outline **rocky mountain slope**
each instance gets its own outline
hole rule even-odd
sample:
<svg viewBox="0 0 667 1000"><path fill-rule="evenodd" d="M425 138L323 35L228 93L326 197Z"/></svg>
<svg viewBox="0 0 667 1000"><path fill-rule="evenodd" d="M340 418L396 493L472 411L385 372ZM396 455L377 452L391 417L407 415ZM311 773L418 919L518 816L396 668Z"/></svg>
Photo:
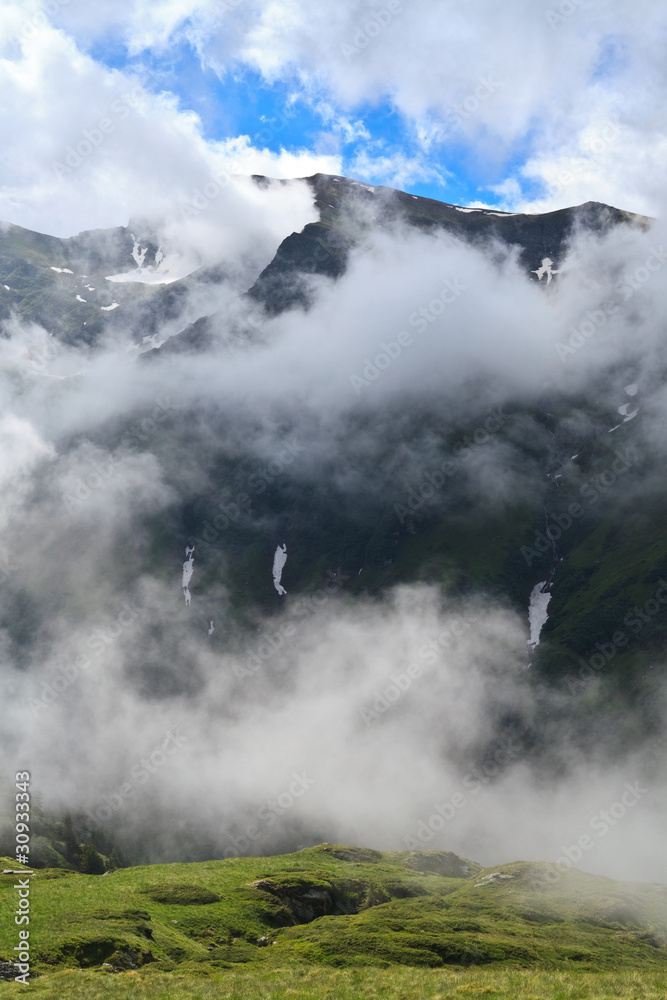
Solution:
<svg viewBox="0 0 667 1000"><path fill-rule="evenodd" d="M42 446L33 480L21 484L4 530L0 628L12 693L36 675L40 680L23 700L34 717L47 705L76 713L77 684L70 700L52 695L56 664L70 663L70 635L80 635L90 650L97 621L120 618L141 594L148 608L137 626L141 639L102 640L106 677L123 677L118 693L134 692L143 705L187 705L204 696L207 673L223 677L232 692L220 700L226 720L267 697L262 663L334 606L374 608L396 587L425 583L459 606L500 608L525 630L525 639L511 647L511 666L522 693L495 706L488 724L471 741L469 767L481 763L497 736L517 733L538 769L557 773L563 732L580 753L596 752L612 762L642 747L648 770L660 762L664 738L662 694L667 592L664 474L655 440L642 429L643 407L654 412L667 370L660 353L649 376L636 358L623 365L605 359L583 379L547 378L529 393L520 387L502 393L492 375L473 373L462 383L421 394L418 387L373 399L353 390L335 418L303 403L307 384L265 410L251 373L243 399L243 365L297 326L315 345L322 332L321 301L334 312L339 291L385 235L396 247L435 236L429 247L465 247L516 289L528 287L557 315L559 281L574 239L646 232L650 221L595 203L535 217L448 205L338 177L309 177L320 219L283 239L273 259L248 287L236 287L221 264L203 266L173 281L158 282L175 263L148 226L85 233L65 241L8 226L0 233L0 315L5 321L3 372L12 388L19 430L33 405L43 426L59 425L56 444ZM240 404L230 408L213 379L239 363ZM146 839L138 828L123 841L132 859L145 859ZM288 659L272 666L271 683L287 691L292 681ZM188 860L212 856L215 838L191 845ZM149 846L160 858L174 855L167 835ZM294 831L281 831L276 851L301 842ZM41 346L8 350L34 336ZM131 378L117 359L131 358ZM77 823L88 822L76 802Z"/></svg>

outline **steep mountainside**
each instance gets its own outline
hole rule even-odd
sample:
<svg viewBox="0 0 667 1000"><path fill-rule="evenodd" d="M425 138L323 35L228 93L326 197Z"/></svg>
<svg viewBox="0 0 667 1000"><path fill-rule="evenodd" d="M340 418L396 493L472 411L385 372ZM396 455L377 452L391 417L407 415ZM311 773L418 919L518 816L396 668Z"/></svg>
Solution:
<svg viewBox="0 0 667 1000"><path fill-rule="evenodd" d="M340 177L309 177L321 219L284 238L273 259L246 289L231 284L222 265L202 267L172 282L157 282L167 267L157 238L134 226L59 240L7 226L0 235L3 372L13 408L1 430L12 442L16 480L1 540L0 633L10 700L34 743L51 733L77 736L79 700L91 744L108 731L110 751L62 750L96 771L90 796L112 795L146 751L117 750L116 699L130 718L153 720L202 711L192 732L223 747L226 732L255 731L256 717L293 704L319 753L319 730L329 735L339 720L318 724L309 679L343 677L328 702L347 719L350 746L371 754L367 706L378 695L374 653L337 647L355 627L344 615L393 616L393 595L413 583L410 600L427 602L435 591L450 614L503 617L489 649L473 649L471 662L493 673L501 657L512 682L454 747L444 724L416 747L418 761L452 758L461 774L485 763L500 736L517 737L537 775L557 775L591 754L610 765L642 746L644 774L658 765L664 752L663 653L667 629L667 535L658 415L667 366L659 342L650 368L642 363L642 345L622 364L604 355L570 379L554 349L552 371L517 383L495 371L522 367L520 351L504 361L503 329L489 316L486 346L503 363L467 373L459 385L433 362L428 393L418 383L387 392L371 357L354 361L379 391L357 394L344 367L331 392L337 406L309 398L307 358L318 354L348 281L367 287L366 259L374 263L377 300L385 290L379 242L411 254L418 245L434 258L452 247L483 263L488 284L512 288L545 324L560 322L562 269L577 233L644 239L650 221L595 203L536 217L447 205ZM173 828L156 818L151 839L121 810L106 841L80 801L68 801L80 839L122 847L130 861L214 857L224 839L218 814L227 792L217 798L198 841L187 820ZM417 615L388 670L438 663L420 692L403 700L378 738L418 716L430 682L451 709L448 641L428 650ZM335 836L325 824L290 816L263 849L277 851ZM346 324L347 348L369 323L378 343L399 335L374 301ZM478 284L466 300L461 341L470 336L488 287ZM434 345L456 343L455 319L423 320ZM229 756L202 781L236 774L234 735ZM642 317L639 295L623 335L631 346ZM44 864L56 850L55 820L45 827ZM227 816L231 825L255 811L250 798ZM148 810L168 810L156 779ZM586 316L589 299L577 291L575 315ZM269 773L267 748L251 775ZM410 822L396 810L399 844ZM330 644L333 667L319 645L320 632ZM524 343L541 340L543 329L531 327ZM338 343L323 343L330 358Z"/></svg>
<svg viewBox="0 0 667 1000"><path fill-rule="evenodd" d="M635 439L636 424L620 422L616 411L636 396L614 397L602 408L583 397L551 392L548 385L530 408L505 405L496 436L519 450L535 479L535 490L500 514L469 496L464 475L453 475L445 488L437 487L440 466L424 467L416 480L394 472L389 462L377 490L352 511L331 483L304 482L300 475L304 444L288 445L279 475L273 475L251 458L230 458L223 447L204 456L215 487L201 495L190 495L173 514L178 547L196 542L200 600L215 581L223 548L225 579L231 576L236 607L275 607L275 592L264 568L277 536L289 541L289 560L284 574L290 594L307 593L332 578L341 589L374 593L397 582L419 579L440 582L461 591L482 587L526 613L531 592L538 582L552 581L550 614L535 664L554 679L565 676L579 689L581 664L594 657L629 615L628 643L613 646L613 664L602 674L621 704L629 697L649 704L654 678L647 669L665 634L665 613L632 618L632 608L649 602L667 573L667 543L659 527L663 518L660 488L637 507L634 498L638 477L651 475ZM169 284L147 284L145 276L166 267L154 238L137 238L130 228L88 232L64 241L6 225L0 236L0 316L40 324L62 343L94 345L105 332L116 330L144 347L178 329L179 319L206 304L200 290L225 284L221 269L204 269ZM348 255L373 230L401 223L421 231L445 230L466 243L488 247L488 239L517 248L522 267L547 289L575 228L601 231L627 221L645 227L649 222L596 202L535 217L464 208L320 173L310 179L321 220L287 237L247 293L269 316L293 307L308 308L310 275L337 278L345 272ZM152 360L206 350L231 332L228 311L199 314L195 322L140 358ZM403 426L403 445L417 440L427 427L439 437L440 458L447 461L489 418L486 410L455 426L416 411ZM180 449L199 448L195 427L154 445L169 466ZM175 554L174 542L161 541L153 552L167 573ZM254 326L235 330L241 341L261 336L261 313ZM122 273L127 280L112 283L107 276ZM573 418L583 412L588 419L585 428ZM123 435L112 431L100 440L113 441ZM573 503L578 516L567 514Z"/></svg>

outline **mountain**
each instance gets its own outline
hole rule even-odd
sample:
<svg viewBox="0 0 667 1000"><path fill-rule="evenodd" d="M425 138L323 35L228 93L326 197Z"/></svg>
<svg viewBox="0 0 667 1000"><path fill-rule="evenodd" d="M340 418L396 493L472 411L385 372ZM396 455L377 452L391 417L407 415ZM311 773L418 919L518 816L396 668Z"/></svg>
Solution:
<svg viewBox="0 0 667 1000"><path fill-rule="evenodd" d="M271 316L295 306L307 308L310 298L307 279L314 274L336 279L345 272L350 251L363 243L364 235L400 223L423 233L442 231L475 245L484 245L491 239L519 248L521 264L530 275L538 272L544 260L560 261L570 235L577 226L598 231L629 221L645 226L647 220L599 203L590 202L580 206L535 216L460 207L413 195L382 186L373 186L339 176L318 174L306 179L312 190L320 219L283 239L274 257L246 293ZM214 314L200 319L178 335L178 343L172 339L162 351L183 350L182 344L201 334L203 329L210 331L224 322L224 314ZM267 183L267 178L256 176L254 181L261 186Z"/></svg>
<svg viewBox="0 0 667 1000"><path fill-rule="evenodd" d="M177 326L186 306L184 301L199 285L222 284L226 277L219 267L192 268L190 275L173 279L186 265L177 252L165 253L158 237L147 222L138 220L122 228L86 231L66 240L36 233L8 223L0 223L0 321L15 315L23 321L41 324L62 342L94 345L97 339L120 326L142 345L164 325ZM519 248L521 265L531 274L539 270L544 259L560 260L572 230L578 226L597 231L628 221L645 226L648 220L595 202L538 216L522 215L450 205L381 186L375 187L342 177L318 174L305 179L312 189L320 220L283 239L274 257L246 293L271 315L308 301L305 277L315 274L337 278L345 272L349 253L369 230L391 226L399 220L422 233L440 230L480 246L491 238ZM197 330L222 318L214 314L196 316ZM190 326L172 331L183 341L194 335ZM257 175L254 182L261 188L270 182ZM349 219L354 217L357 234L350 232ZM168 351L176 349L172 339Z"/></svg>
<svg viewBox="0 0 667 1000"><path fill-rule="evenodd" d="M534 217L452 205L320 173L307 179L320 219L283 238L271 261L243 286L229 259L188 261L147 221L59 240L6 224L0 233L0 363L5 389L9 511L2 524L0 629L13 740L21 730L54 785L54 811L71 810L83 840L116 841L134 862L203 861L219 852L226 825L255 810L239 790L264 781L276 763L271 724L317 747L341 726L339 749L353 748L372 774L372 733L399 732L382 750L394 761L407 726L414 751L413 773L431 773L423 761L452 762L461 774L490 760L501 738L518 739L539 783L577 772L583 759L616 768L639 752L643 774L657 773L664 739L662 658L667 630L667 555L660 425L666 367L659 341L639 333L652 304L624 282L624 254L649 252L653 221L595 202ZM211 798L205 828L195 837L189 822L189 780L157 778L137 817L102 806L145 759L141 738L159 745L176 718L190 721L189 740L203 740L202 789L231 780ZM280 851L330 836L329 819L309 816L271 831L266 849ZM434 594L465 633L428 632ZM406 691L422 671L436 687L432 698L412 693L391 711L387 691ZM254 734L257 761L234 735L225 765L209 763L233 728ZM360 621L379 647L393 627L404 629L380 657L356 636ZM444 283L440 300L417 288L428 268ZM456 716L466 717L470 689L484 704L458 732ZM81 769L80 793L63 777L72 758ZM331 696L321 723L313 676ZM398 844L410 823L398 806L392 813ZM601 314L599 287L621 301ZM629 281L650 286L633 257ZM570 370L556 350L578 352ZM331 773L331 804L342 783Z"/></svg>

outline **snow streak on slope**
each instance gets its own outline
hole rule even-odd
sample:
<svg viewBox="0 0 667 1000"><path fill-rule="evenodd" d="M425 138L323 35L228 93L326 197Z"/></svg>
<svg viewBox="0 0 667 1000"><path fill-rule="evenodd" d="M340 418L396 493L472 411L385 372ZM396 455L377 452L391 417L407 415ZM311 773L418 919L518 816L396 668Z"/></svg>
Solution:
<svg viewBox="0 0 667 1000"><path fill-rule="evenodd" d="M275 589L279 595L283 596L287 593L281 583L283 569L287 560L287 546L284 544L277 547L274 555L273 570L273 581Z"/></svg>

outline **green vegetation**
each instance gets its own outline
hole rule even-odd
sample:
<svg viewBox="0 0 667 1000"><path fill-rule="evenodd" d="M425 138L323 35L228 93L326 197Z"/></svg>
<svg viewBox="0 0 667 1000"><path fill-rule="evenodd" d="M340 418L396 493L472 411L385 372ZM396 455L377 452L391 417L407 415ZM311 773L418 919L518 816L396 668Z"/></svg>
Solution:
<svg viewBox="0 0 667 1000"><path fill-rule="evenodd" d="M599 974L564 971L516 970L503 968L438 970L409 968L342 970L296 967L258 970L243 968L189 975L157 973L149 967L144 971L113 974L68 971L47 975L27 987L12 983L0 987L4 996L16 998L28 989L35 997L75 1000L125 1000L128 996L145 1000L381 1000L553 1000L663 1000L667 993L667 974L626 971Z"/></svg>
<svg viewBox="0 0 667 1000"><path fill-rule="evenodd" d="M573 870L561 873L554 865L519 862L488 869L445 852L384 852L326 844L289 855L138 867L92 877L61 869L37 871L31 878L30 936L34 986L42 995L121 996L123 988L144 997L216 996L235 997L469 996L657 997L667 981L667 886L648 884L626 884ZM11 960L14 941L15 874L0 875L0 965ZM0 859L1 868L17 867L8 859ZM5 986L8 996L19 986Z"/></svg>

